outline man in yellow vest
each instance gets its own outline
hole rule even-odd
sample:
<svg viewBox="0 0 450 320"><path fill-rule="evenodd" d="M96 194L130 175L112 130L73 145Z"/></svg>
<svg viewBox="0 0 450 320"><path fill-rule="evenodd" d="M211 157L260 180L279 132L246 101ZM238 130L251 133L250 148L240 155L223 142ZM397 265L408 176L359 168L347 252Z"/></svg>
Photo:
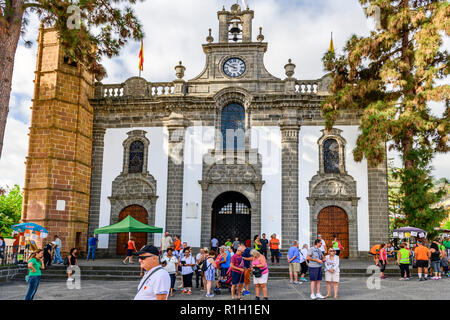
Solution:
<svg viewBox="0 0 450 320"><path fill-rule="evenodd" d="M399 265L401 273L401 278L398 280L410 280L410 272L409 268L410 262L410 256L411 254L409 250L405 248L405 244L403 242L400 246L400 249L397 254L397 261Z"/></svg>

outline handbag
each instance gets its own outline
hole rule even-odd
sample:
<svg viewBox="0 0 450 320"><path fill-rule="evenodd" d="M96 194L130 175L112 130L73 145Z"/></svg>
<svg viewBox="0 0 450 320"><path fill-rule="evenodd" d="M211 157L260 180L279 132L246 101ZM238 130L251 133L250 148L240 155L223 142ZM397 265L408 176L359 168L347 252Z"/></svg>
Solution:
<svg viewBox="0 0 450 320"><path fill-rule="evenodd" d="M253 274L256 278L260 278L262 275L262 270L258 267L254 267L253 270L252 274L253 272Z"/></svg>

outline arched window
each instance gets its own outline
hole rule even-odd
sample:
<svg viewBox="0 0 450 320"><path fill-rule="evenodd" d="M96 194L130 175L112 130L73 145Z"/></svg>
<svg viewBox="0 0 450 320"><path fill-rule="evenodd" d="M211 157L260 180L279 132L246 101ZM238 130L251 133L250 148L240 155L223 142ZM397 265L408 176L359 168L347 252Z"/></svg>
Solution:
<svg viewBox="0 0 450 320"><path fill-rule="evenodd" d="M338 142L334 139L328 139L324 141L323 146L323 154L324 172L327 173L340 173L339 166L339 146Z"/></svg>
<svg viewBox="0 0 450 320"><path fill-rule="evenodd" d="M230 104L222 109L221 122L221 129L223 141L223 149L228 149L243 150L245 147L245 109L241 105L235 104Z"/></svg>
<svg viewBox="0 0 450 320"><path fill-rule="evenodd" d="M128 172L131 173L142 173L143 171L144 157L144 143L140 141L135 141L130 144L129 155L129 167Z"/></svg>

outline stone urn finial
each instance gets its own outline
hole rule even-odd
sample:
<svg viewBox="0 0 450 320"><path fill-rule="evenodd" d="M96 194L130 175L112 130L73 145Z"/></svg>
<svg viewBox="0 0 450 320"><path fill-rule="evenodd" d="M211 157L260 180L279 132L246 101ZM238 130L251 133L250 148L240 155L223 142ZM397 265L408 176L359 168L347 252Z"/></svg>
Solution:
<svg viewBox="0 0 450 320"><path fill-rule="evenodd" d="M260 27L259 30L260 32L258 36L257 35L257 40L258 42L262 42L264 39L264 35L262 33L262 27Z"/></svg>
<svg viewBox="0 0 450 320"><path fill-rule="evenodd" d="M215 40L214 39L212 36L212 29L209 29L209 34L207 38L206 37L206 41L209 43L211 43Z"/></svg>
<svg viewBox="0 0 450 320"><path fill-rule="evenodd" d="M294 75L296 66L297 65L293 64L291 59L288 60L288 64L286 64L284 68L285 68L286 72L285 72L287 77L290 78Z"/></svg>
<svg viewBox="0 0 450 320"><path fill-rule="evenodd" d="M182 80L183 76L184 78L184 73L186 69L182 64L182 61L181 61L178 63L180 64L175 67L176 75L178 79L178 80Z"/></svg>

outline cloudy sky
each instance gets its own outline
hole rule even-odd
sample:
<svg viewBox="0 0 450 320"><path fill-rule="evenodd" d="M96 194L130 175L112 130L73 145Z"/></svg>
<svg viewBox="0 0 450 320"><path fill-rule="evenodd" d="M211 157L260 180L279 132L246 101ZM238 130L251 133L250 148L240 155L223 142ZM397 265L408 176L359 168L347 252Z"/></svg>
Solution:
<svg viewBox="0 0 450 320"><path fill-rule="evenodd" d="M253 30L255 41L259 26L263 27L263 33L269 46L265 59L266 69L275 76L285 79L284 66L290 57L297 66L295 77L299 79L318 79L324 74L321 58L329 45L330 33L333 32L334 44L338 54L351 34L368 35L373 22L367 20L358 0L246 0L249 7L255 11ZM149 81L171 81L175 79L174 66L181 60L187 69L185 79L195 78L203 69L205 60L201 45L206 42L209 27L213 30L213 35L217 41L218 26L217 13L224 6L228 9L237 0L146 0L134 7L143 25L146 36L144 42L145 65L142 76ZM18 184L23 187L31 112L34 73L36 63L38 19L32 16L26 39L34 41L32 48L26 48L21 39L16 55L9 116L5 134L5 142L3 154L0 160L0 186L11 186ZM119 57L103 61L109 76L103 83L121 83L130 77L138 74L138 61L139 43L130 42L122 51ZM450 164L448 155L437 155L433 163L435 177L450 177ZM443 105L433 105L433 112L442 113Z"/></svg>

